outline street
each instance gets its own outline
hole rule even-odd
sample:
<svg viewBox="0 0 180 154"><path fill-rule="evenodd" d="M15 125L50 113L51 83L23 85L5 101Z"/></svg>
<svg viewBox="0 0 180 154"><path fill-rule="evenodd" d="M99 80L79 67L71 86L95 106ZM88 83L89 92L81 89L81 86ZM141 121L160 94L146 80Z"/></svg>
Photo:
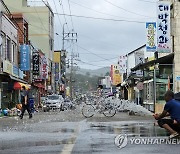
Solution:
<svg viewBox="0 0 180 154"><path fill-rule="evenodd" d="M139 116L129 116L126 112L117 113L113 118L108 118L101 114L96 114L94 117L87 119L82 116L80 107L75 110L70 111L70 110L58 112L59 111L41 112L35 113L32 119L29 119L27 113L22 120L17 117L9 117L0 119L0 154L22 154L27 153L31 154L40 153L44 154L45 153L49 154L53 153L62 154L75 153L73 154L86 153L98 153L106 154L113 153L126 153L130 154L133 153L137 153L142 154L147 153L151 154L152 153L167 153L167 154L171 153L178 154L179 152L179 145L172 144L172 145L163 144L143 145L133 144L129 144L123 148L119 148L115 143L115 136L122 134L127 134L128 138L132 137L136 137L168 138L167 133L162 129L157 126L154 126L154 120L149 116L145 117Z"/></svg>

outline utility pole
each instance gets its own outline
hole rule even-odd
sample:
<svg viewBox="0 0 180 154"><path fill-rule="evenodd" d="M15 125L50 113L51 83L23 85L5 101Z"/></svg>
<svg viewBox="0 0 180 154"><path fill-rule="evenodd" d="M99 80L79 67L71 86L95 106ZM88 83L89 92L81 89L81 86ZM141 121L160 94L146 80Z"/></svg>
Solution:
<svg viewBox="0 0 180 154"><path fill-rule="evenodd" d="M71 55L70 64L70 97L72 101L73 95L73 85L74 79L73 81L74 67L74 63L75 65L74 61L75 59L73 58L78 58L79 56L78 52L77 54L74 54L72 51Z"/></svg>
<svg viewBox="0 0 180 154"><path fill-rule="evenodd" d="M66 55L63 57L64 59L62 60L61 58L61 66L63 66L61 71L61 75L64 79L64 96L66 92L66 56L67 54L66 53L65 46L64 48L65 40L68 41L73 41L71 42L76 41L77 43L77 33L72 32L71 34L71 32L65 33L64 26L68 23L64 23L63 26L63 32L62 45L62 49L61 53L64 55ZM70 91L71 99L72 97L72 79L73 67L71 66L70 85L70 89L71 87ZM72 55L71 61L71 65L74 65L73 64L73 57ZM61 57L62 59L62 55Z"/></svg>
<svg viewBox="0 0 180 154"><path fill-rule="evenodd" d="M71 56L70 64L71 62L70 75L70 97L72 101L73 93L73 86L72 82L73 74L73 56L74 56L72 51Z"/></svg>

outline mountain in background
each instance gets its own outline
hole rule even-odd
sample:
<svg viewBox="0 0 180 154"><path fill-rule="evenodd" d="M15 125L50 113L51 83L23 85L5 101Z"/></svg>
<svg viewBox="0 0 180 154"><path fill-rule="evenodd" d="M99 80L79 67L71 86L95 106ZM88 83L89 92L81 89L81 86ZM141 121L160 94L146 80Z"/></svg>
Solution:
<svg viewBox="0 0 180 154"><path fill-rule="evenodd" d="M102 67L104 68L96 69L97 70L86 69L80 68L80 69L76 71L76 74L88 75L89 74L91 76L104 76L108 73L110 73L110 67Z"/></svg>

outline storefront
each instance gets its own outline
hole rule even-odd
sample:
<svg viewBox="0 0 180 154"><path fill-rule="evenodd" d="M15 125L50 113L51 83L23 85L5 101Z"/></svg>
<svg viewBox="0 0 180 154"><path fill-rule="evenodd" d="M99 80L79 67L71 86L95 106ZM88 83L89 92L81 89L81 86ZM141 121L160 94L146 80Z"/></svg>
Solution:
<svg viewBox="0 0 180 154"><path fill-rule="evenodd" d="M155 60L149 61L145 63L139 65L130 70L134 71L140 69L144 71L144 75L142 79L143 81L144 86L143 93L143 106L151 111L158 113L162 112L165 103L164 99L164 95L167 90L168 90L168 84L170 85L169 88L171 90L173 90L173 63L174 53L172 53L168 55L157 59Z"/></svg>

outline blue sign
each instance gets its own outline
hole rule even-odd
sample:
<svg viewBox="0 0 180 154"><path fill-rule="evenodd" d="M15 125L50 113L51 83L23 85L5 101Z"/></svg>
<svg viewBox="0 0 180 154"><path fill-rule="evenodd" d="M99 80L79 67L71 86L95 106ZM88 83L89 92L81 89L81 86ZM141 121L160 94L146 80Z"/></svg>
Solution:
<svg viewBox="0 0 180 154"><path fill-rule="evenodd" d="M30 50L29 45L21 45L20 48L20 69L23 71L29 71L30 69Z"/></svg>

